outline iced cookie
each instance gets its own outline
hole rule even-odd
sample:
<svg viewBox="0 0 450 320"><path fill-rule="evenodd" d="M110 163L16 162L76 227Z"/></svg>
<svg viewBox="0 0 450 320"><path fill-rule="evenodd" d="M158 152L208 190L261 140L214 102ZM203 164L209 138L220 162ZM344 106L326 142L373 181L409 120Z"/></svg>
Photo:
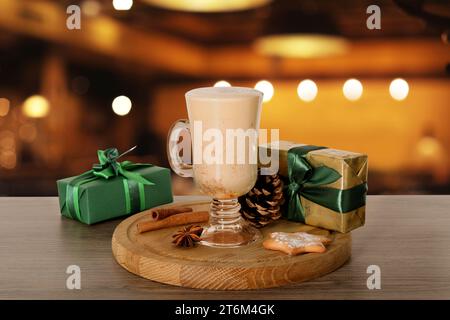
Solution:
<svg viewBox="0 0 450 320"><path fill-rule="evenodd" d="M268 239L263 242L263 246L265 249L281 251L287 254L292 255L296 255L304 253L322 253L326 251L325 245L331 243L330 239L324 236L316 235L309 234L305 232L297 232L293 233L279 232L275 232L270 234L270 239Z"/></svg>

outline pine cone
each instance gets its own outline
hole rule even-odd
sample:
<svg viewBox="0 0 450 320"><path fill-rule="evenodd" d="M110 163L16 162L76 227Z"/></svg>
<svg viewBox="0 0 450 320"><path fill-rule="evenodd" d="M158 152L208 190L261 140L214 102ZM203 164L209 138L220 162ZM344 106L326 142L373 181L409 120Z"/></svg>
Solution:
<svg viewBox="0 0 450 320"><path fill-rule="evenodd" d="M280 218L281 216L281 207L284 203L283 186L283 182L277 173L273 175L259 175L255 186L245 195L239 198L239 201L241 205L241 213L244 219L245 219L252 225L258 228L260 228Z"/></svg>
<svg viewBox="0 0 450 320"><path fill-rule="evenodd" d="M193 225L189 225L191 226L187 226L180 230L172 236L173 240L172 243L173 243L178 246L185 247L191 247L195 246L195 243L201 241L200 237L202 233L203 229L202 227Z"/></svg>

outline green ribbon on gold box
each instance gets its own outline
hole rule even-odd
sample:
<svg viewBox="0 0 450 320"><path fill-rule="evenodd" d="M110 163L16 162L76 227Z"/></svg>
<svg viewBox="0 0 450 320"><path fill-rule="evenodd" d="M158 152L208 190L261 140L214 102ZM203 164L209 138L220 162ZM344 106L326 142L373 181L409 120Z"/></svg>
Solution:
<svg viewBox="0 0 450 320"><path fill-rule="evenodd" d="M265 149L265 154L270 154L274 151L278 152L278 164L280 176L284 178L286 188L285 189L286 204L283 211L283 215L286 219L345 233L364 225L367 187L368 159L367 155L355 152L339 150L319 146L299 144L288 141L278 141L271 144L261 145L259 149ZM272 163L268 163L260 166L267 167Z"/></svg>
<svg viewBox="0 0 450 320"><path fill-rule="evenodd" d="M173 201L171 186L170 170L166 168L155 166L151 164L134 163L130 161L117 162L118 158L125 154L120 155L116 147L97 151L99 163L93 165L92 169L77 176L62 179L57 181L60 209L63 216L88 224L91 224L131 214Z"/></svg>

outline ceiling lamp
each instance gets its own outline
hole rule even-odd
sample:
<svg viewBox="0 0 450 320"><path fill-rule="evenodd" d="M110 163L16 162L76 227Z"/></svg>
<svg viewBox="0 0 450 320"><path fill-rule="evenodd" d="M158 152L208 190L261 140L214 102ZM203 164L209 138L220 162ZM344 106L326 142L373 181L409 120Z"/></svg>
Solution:
<svg viewBox="0 0 450 320"><path fill-rule="evenodd" d="M181 11L198 12L224 12L239 11L251 9L259 7L267 4L273 0L203 0L142 0L151 5L162 8Z"/></svg>
<svg viewBox="0 0 450 320"><path fill-rule="evenodd" d="M343 54L347 52L349 44L347 40L338 34L338 29L330 15L317 12L305 12L297 7L293 8L278 8L274 5L266 26L264 34L255 41L254 46L256 51L261 54L271 56L289 58L317 58Z"/></svg>

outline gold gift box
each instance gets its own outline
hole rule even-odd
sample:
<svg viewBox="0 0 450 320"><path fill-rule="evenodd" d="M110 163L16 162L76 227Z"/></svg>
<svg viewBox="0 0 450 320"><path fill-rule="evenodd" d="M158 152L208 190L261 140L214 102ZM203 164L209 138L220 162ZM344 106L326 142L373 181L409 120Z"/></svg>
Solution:
<svg viewBox="0 0 450 320"><path fill-rule="evenodd" d="M323 186L343 190L348 189L363 183L367 183L368 169L368 157L364 154L327 148L311 151L306 155L306 159L313 167L326 166L336 170L341 175L340 179L334 182ZM364 225L365 221L365 206L363 206L351 211L343 213L337 212L317 204L301 196L299 197L305 213L305 223L309 225L320 227L345 233ZM278 172L283 178L288 178L288 152L291 148L306 145L288 141L280 141L276 142L259 146L259 154L271 156L273 148L278 148L279 153L278 162ZM277 167L276 158L265 164L260 156L260 167Z"/></svg>

